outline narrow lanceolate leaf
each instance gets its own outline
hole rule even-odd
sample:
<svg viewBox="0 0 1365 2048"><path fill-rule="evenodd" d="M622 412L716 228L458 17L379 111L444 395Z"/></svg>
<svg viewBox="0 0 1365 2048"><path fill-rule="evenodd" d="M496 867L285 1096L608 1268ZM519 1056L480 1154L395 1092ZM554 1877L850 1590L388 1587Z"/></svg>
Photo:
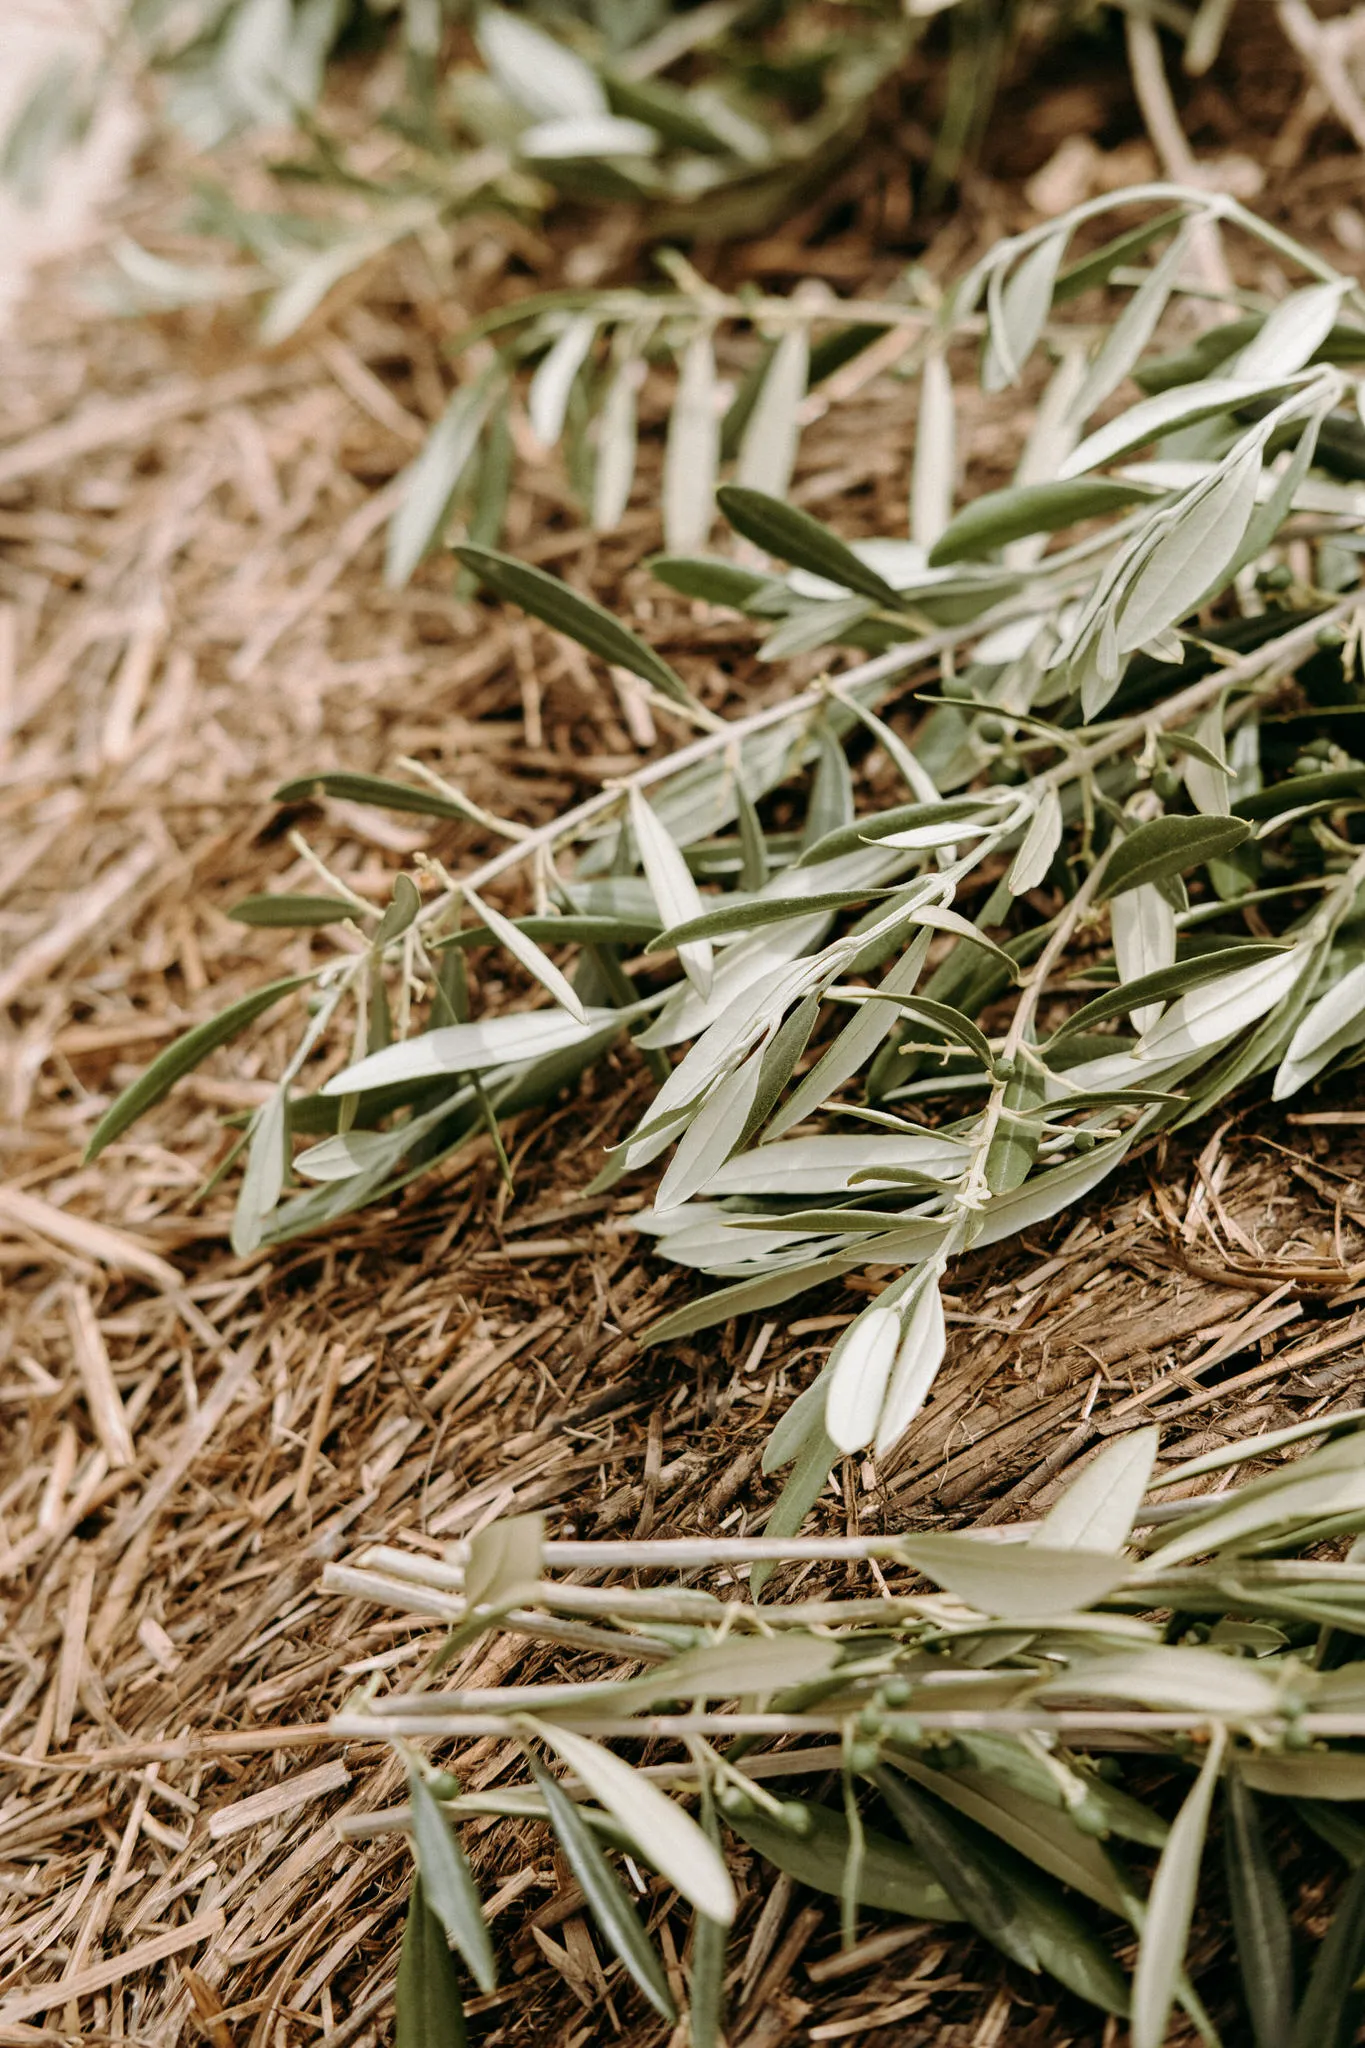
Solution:
<svg viewBox="0 0 1365 2048"><path fill-rule="evenodd" d="M1356 2029L1360 2003L1359 1982L1365 1966L1365 1862L1356 1867L1341 1893L1328 1932L1320 1945L1292 2037L1292 2048L1347 2048L1358 2037Z"/></svg>
<svg viewBox="0 0 1365 2048"><path fill-rule="evenodd" d="M691 692L663 658L602 607L553 576L493 549L464 544L454 550L458 557L498 597L517 604L607 662L627 669L675 700L692 704Z"/></svg>
<svg viewBox="0 0 1365 2048"><path fill-rule="evenodd" d="M980 496L958 513L936 542L928 558L932 567L992 553L1013 541L1037 533L1046 533L1122 510L1153 495L1152 486L1135 481L1081 478L1070 481L1052 481L1013 486Z"/></svg>
<svg viewBox="0 0 1365 2048"><path fill-rule="evenodd" d="M324 1085L321 1094L336 1096L423 1079L475 1072L561 1053L601 1032L620 1030L627 1020L622 1011L590 1010L583 1025L559 1008L500 1016L468 1024L442 1027L389 1046L345 1068Z"/></svg>
<svg viewBox="0 0 1365 2048"><path fill-rule="evenodd" d="M1050 784L1045 789L1026 834L1008 873L1008 887L1012 895L1021 895L1036 887L1043 881L1061 844L1063 823L1060 795L1056 786Z"/></svg>
<svg viewBox="0 0 1365 2048"><path fill-rule="evenodd" d="M483 1993L490 1993L496 1987L496 1970L491 1941L472 1874L452 1829L419 1768L409 1773L408 1791L414 1843L425 1899L452 1942L456 1945Z"/></svg>
<svg viewBox="0 0 1365 2048"><path fill-rule="evenodd" d="M1184 781L1197 810L1206 815L1223 816L1230 812L1230 770L1223 756L1223 704L1216 701L1203 716L1190 736L1178 736L1185 750Z"/></svg>
<svg viewBox="0 0 1365 2048"><path fill-rule="evenodd" d="M578 1023L586 1023L586 1012L572 985L536 943L514 923L486 904L470 890L465 890L465 896L471 910L506 949Z"/></svg>
<svg viewBox="0 0 1365 2048"><path fill-rule="evenodd" d="M1122 984L1137 984L1174 966L1177 940L1174 908L1162 890L1154 884L1144 884L1121 893L1113 898L1110 911L1111 931L1116 965ZM1161 1003L1157 1002L1126 1005L1133 1028L1142 1033L1159 1019Z"/></svg>
<svg viewBox="0 0 1365 2048"><path fill-rule="evenodd" d="M1030 1063L1012 1075L1006 1084L998 1124L990 1144L986 1165L986 1184L994 1199L1009 1195L1023 1187L1035 1166L1042 1134L1041 1110L1047 1093L1045 1077Z"/></svg>
<svg viewBox="0 0 1365 2048"><path fill-rule="evenodd" d="M1345 278L1331 282L1311 285L1294 293L1273 310L1252 340L1243 348L1232 366L1235 375L1242 378L1278 378L1293 374L1309 362L1329 336L1337 317L1347 285Z"/></svg>
<svg viewBox="0 0 1365 2048"><path fill-rule="evenodd" d="M734 1150L748 1122L761 1081L762 1053L758 1050L714 1088L685 1131L656 1195L656 1207L661 1211L688 1201L694 1194L706 1188L716 1172Z"/></svg>
<svg viewBox="0 0 1365 2048"><path fill-rule="evenodd" d="M308 976L292 976L269 983L190 1030L163 1051L140 1076L125 1088L101 1117L89 1141L86 1154L87 1162L94 1159L149 1109L164 1098L176 1082L195 1069L213 1051L228 1042L287 995L306 984Z"/></svg>
<svg viewBox="0 0 1365 2048"><path fill-rule="evenodd" d="M1223 576L1238 551L1253 512L1262 471L1262 447L1255 439L1218 475L1171 513L1170 527L1129 585L1117 612L1116 629L1120 654L1131 652L1155 640L1182 619Z"/></svg>
<svg viewBox="0 0 1365 2048"><path fill-rule="evenodd" d="M946 1330L940 1288L940 1270L932 1265L910 1291L902 1310L902 1334L874 1439L874 1452L879 1459L888 1456L903 1438L925 1403L942 1364L946 1346Z"/></svg>
<svg viewBox="0 0 1365 2048"><path fill-rule="evenodd" d="M1208 954L1197 955L1141 977L1098 996L1077 1010L1057 1034L1059 1039L1123 1014L1134 1007L1157 1006L1198 986L1224 978L1244 966L1258 965L1285 955L1286 947L1276 942L1254 942L1244 947L1227 947ZM1129 897L1115 898L1115 908L1143 891L1133 891Z"/></svg>
<svg viewBox="0 0 1365 2048"><path fill-rule="evenodd" d="M910 537L926 551L934 549L950 526L956 477L955 409L952 379L942 351L934 349L926 357L921 376L910 494Z"/></svg>
<svg viewBox="0 0 1365 2048"><path fill-rule="evenodd" d="M1038 1971L1038 1958L1008 1882L994 1868L983 1837L938 1802L911 1786L890 1768L877 1767L870 1775L912 1844L968 1922L1007 1955L1030 1971Z"/></svg>
<svg viewBox="0 0 1365 2048"><path fill-rule="evenodd" d="M637 786L631 785L628 814L644 871L665 929L681 925L704 915L705 906L680 850ZM713 953L709 940L697 940L679 946L679 958L698 995L705 1001L711 990Z"/></svg>
<svg viewBox="0 0 1365 2048"><path fill-rule="evenodd" d="M1320 1073L1338 1054L1365 1040L1365 963L1350 971L1313 1005L1297 1028L1275 1078L1273 1092L1276 1100L1286 1100Z"/></svg>
<svg viewBox="0 0 1365 2048"><path fill-rule="evenodd" d="M1064 228L1047 236L1017 264L1001 287L998 270L993 273L988 297L989 339L981 378L986 391L998 391L1015 382L1041 334L1050 308L1061 258L1069 235Z"/></svg>
<svg viewBox="0 0 1365 2048"><path fill-rule="evenodd" d="M404 479L402 501L388 529L385 575L390 588L402 588L428 552L441 538L453 497L475 450L492 401L489 391L477 385L458 388Z"/></svg>
<svg viewBox="0 0 1365 2048"><path fill-rule="evenodd" d="M635 357L626 357L615 368L597 423L596 456L593 480L592 524L597 532L609 532L619 524L627 508L635 472L637 453L637 391L643 376L643 365Z"/></svg>
<svg viewBox="0 0 1365 2048"><path fill-rule="evenodd" d="M794 328L782 336L772 353L758 397L744 429L736 471L737 483L781 498L790 483L799 441L798 409L806 391L809 362L809 340L806 328Z"/></svg>
<svg viewBox="0 0 1365 2048"><path fill-rule="evenodd" d="M1159 1443L1159 1430L1153 1425L1116 1438L1093 1457L1045 1516L1031 1542L1046 1547L1118 1552L1126 1544L1150 1479Z"/></svg>
<svg viewBox="0 0 1365 2048"><path fill-rule="evenodd" d="M527 396L528 418L537 439L546 450L556 445L562 433L572 386L590 351L597 331L597 321L589 315L581 315L568 322L536 369Z"/></svg>
<svg viewBox="0 0 1365 2048"><path fill-rule="evenodd" d="M828 529L805 512L763 492L729 484L717 493L721 511L737 532L780 559L883 604L898 608L900 600L895 590Z"/></svg>
<svg viewBox="0 0 1365 2048"><path fill-rule="evenodd" d="M1225 1781L1223 1799L1225 1864L1239 1964L1256 2048L1278 2048L1291 2040L1293 2023L1293 1964L1290 1922L1261 1825L1254 1795L1234 1767ZM1322 2036L1316 2036L1314 2048L1322 2048Z"/></svg>
<svg viewBox="0 0 1365 2048"><path fill-rule="evenodd" d="M1257 379L1209 378L1145 399L1100 428L1081 443L1061 467L1063 478L1077 477L1190 425L1281 395L1283 383Z"/></svg>
<svg viewBox="0 0 1365 2048"><path fill-rule="evenodd" d="M684 350L665 450L662 501L665 546L672 552L688 553L704 543L714 520L715 482L719 458L720 424L713 345L709 331L695 335Z"/></svg>
<svg viewBox="0 0 1365 2048"><path fill-rule="evenodd" d="M1110 331L1088 372L1076 405L1077 418L1084 421L1122 383L1142 355L1161 317L1188 247L1190 230L1187 222L1180 227L1167 249L1135 292Z"/></svg>
<svg viewBox="0 0 1365 2048"><path fill-rule="evenodd" d="M265 1222L278 1204L283 1190L288 1147L286 1094L282 1086L276 1089L252 1118L246 1168L239 1189L231 1235L232 1250L241 1258L257 1249L262 1239Z"/></svg>
<svg viewBox="0 0 1365 2048"><path fill-rule="evenodd" d="M1168 2020L1183 1967L1213 1793L1222 1764L1225 1736L1221 1727L1214 1732L1203 1767L1174 1824L1155 1873L1142 1932L1133 1989L1132 2048L1163 2048Z"/></svg>
<svg viewBox="0 0 1365 2048"><path fill-rule="evenodd" d="M289 803L304 801L324 795L367 806L447 819L469 819L470 807L434 789L418 787L383 777L347 771L329 770L295 778L277 787L273 793L276 802Z"/></svg>
<svg viewBox="0 0 1365 2048"><path fill-rule="evenodd" d="M694 1923L688 1990L689 2048L722 2048L726 1935L724 1926L699 1913ZM719 1852L720 1833L709 1783L702 1782L701 1824L706 1835Z"/></svg>
<svg viewBox="0 0 1365 2048"><path fill-rule="evenodd" d="M1246 968L1183 995L1139 1042L1134 1055L1137 1059L1172 1060L1222 1043L1267 1014L1292 989L1305 969L1307 950L1301 947L1284 952L1276 961Z"/></svg>
<svg viewBox="0 0 1365 2048"><path fill-rule="evenodd" d="M676 2018L676 2009L660 1959L643 1928L638 1915L573 1800L567 1796L556 1779L533 1757L529 1765L552 1825L576 1881L603 1936L655 2010L670 2023Z"/></svg>
<svg viewBox="0 0 1365 2048"><path fill-rule="evenodd" d="M357 917L357 906L343 898L284 893L272 894L267 893L246 897L230 908L226 914L237 922L260 928L293 928L322 926Z"/></svg>
<svg viewBox="0 0 1365 2048"><path fill-rule="evenodd" d="M734 1918L737 1900L720 1852L682 1808L663 1794L651 1781L600 1744L557 1725L534 1722L535 1732L555 1751L633 1841L641 1855L699 1911L727 1927Z"/></svg>
<svg viewBox="0 0 1365 2048"><path fill-rule="evenodd" d="M414 1872L395 1986L395 2048L465 2048L466 2026L456 1970L440 1920L425 1901L421 1876Z"/></svg>
<svg viewBox="0 0 1365 2048"><path fill-rule="evenodd" d="M832 1354L824 1426L835 1446L848 1454L868 1446L875 1434L901 1337L901 1320L895 1309L874 1305L862 1313L844 1333Z"/></svg>
<svg viewBox="0 0 1365 2048"><path fill-rule="evenodd" d="M1099 896L1102 901L1142 885L1165 880L1231 851L1249 836L1249 828L1238 818L1166 816L1137 826L1111 851L1100 883Z"/></svg>

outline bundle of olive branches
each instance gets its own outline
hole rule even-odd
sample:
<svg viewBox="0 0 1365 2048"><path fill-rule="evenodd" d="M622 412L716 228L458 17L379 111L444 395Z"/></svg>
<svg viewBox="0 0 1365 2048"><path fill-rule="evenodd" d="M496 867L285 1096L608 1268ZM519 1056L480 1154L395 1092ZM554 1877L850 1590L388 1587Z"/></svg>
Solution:
<svg viewBox="0 0 1365 2048"><path fill-rule="evenodd" d="M1037 1524L974 1533L801 1540L545 1541L538 1515L493 1525L443 1558L382 1546L326 1569L330 1590L454 1625L433 1671L495 1629L589 1657L609 1678L380 1696L378 1676L332 1722L338 1739L388 1739L408 1764L408 1803L346 1824L353 1836L408 1830L417 1865L397 1983L398 2048L430 2048L464 2038L456 1948L477 1985L493 1989L496 1958L454 1821L496 1815L549 1822L607 1952L665 2019L676 2020L676 1992L641 1914L658 1924L677 1892L695 1911L686 1953L691 2048L713 2048L724 2028L725 1931L737 1907L723 1833L803 1884L841 1900L844 1944L855 1941L861 1908L917 1922L966 1922L1024 1971L1045 1974L1102 2012L1129 2016L1133 2048L1159 2048L1178 2004L1208 2044L1219 2039L1184 1962L1214 1800L1218 1798L1243 2007L1228 2038L1260 2048L1345 2048L1354 2039L1365 1950L1365 1756L1364 1561L1322 1562L1323 1546L1365 1528L1365 1411L1354 1408L1155 1471L1155 1427L1112 1440ZM1309 1970L1296 1969L1292 1924L1266 1834L1267 1800L1275 1812L1353 1867ZM878 1560L879 1594L753 1606L735 1582L792 1562ZM470 1794L423 1749L493 1735L523 1748L529 1782ZM1142 1795L1163 1760L1184 1789L1172 1824ZM1254 1459L1262 1476L1191 1496L1187 1489ZM674 1576L646 1587L582 1582L621 1569ZM619 1738L678 1759L632 1764L606 1744ZM1113 1956L1137 1934L1131 1984ZM619 1878L607 1851L624 1851L632 1885ZM914 1590L910 1568L941 1590ZM641 1863L665 1881L652 1895Z"/></svg>
<svg viewBox="0 0 1365 2048"><path fill-rule="evenodd" d="M270 1097L242 1132L235 1248L295 1238L392 1193L500 1119L545 1100L626 1038L661 1084L637 1127L607 1162L604 1185L672 1153L639 1224L669 1260L723 1282L654 1326L646 1341L663 1342L867 1268L888 1278L772 1433L765 1469L793 1468L769 1528L794 1531L841 1452L892 1450L928 1398L945 1349L940 1284L953 1259L1056 1215L1093 1190L1155 1132L1190 1122L1260 1075L1281 1099L1360 1055L1365 1039L1365 861L1357 590L1365 513L1365 439L1356 412L1365 342L1361 289L1227 201L1155 186L1103 203L1160 210L1067 270L1066 245L1099 204L999 246L920 333L921 423L912 486L914 540L845 544L803 513L749 484L721 488L726 516L788 572L675 555L655 565L672 585L767 622L766 656L849 642L879 653L760 713L722 722L643 639L544 572L472 544L457 553L494 593L548 619L700 732L540 829L501 823L420 763L406 782L324 769L283 786L286 800L321 792L504 832L504 849L458 880L428 862L381 913L352 893L250 898L237 913L250 924L345 926L341 950L310 973L270 983L172 1045L103 1115L91 1143L96 1154L211 1050L291 993L308 990L308 1025ZM952 512L950 342L980 331L987 387L1015 378L1044 336L1057 359L1014 485ZM1314 281L1201 335L1183 355L1147 354L1193 228L1211 216L1254 235ZM509 953L549 1002L498 1016L468 1016L465 956L485 946ZM844 742L862 728L904 778L905 802L858 815ZM1107 329L1068 325L1057 309L1106 279L1132 285L1126 306ZM784 783L807 791L803 829L767 830L757 806ZM873 707L910 681L929 710L908 742ZM782 382L778 357L755 403L766 452L780 441ZM1131 374L1148 393L1087 433L1087 420ZM494 908L493 885L516 876L532 897L529 916Z"/></svg>

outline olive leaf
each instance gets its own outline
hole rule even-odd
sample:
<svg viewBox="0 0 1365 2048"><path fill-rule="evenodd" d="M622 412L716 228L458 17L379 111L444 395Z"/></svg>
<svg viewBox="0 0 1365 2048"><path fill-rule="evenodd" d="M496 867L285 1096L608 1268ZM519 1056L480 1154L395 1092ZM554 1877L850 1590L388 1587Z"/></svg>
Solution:
<svg viewBox="0 0 1365 2048"><path fill-rule="evenodd" d="M92 1160L148 1110L164 1098L176 1082L195 1069L213 1051L228 1042L287 995L307 984L309 976L291 976L269 983L183 1034L160 1054L144 1072L128 1085L101 1116L87 1145L86 1160Z"/></svg>
<svg viewBox="0 0 1365 2048"><path fill-rule="evenodd" d="M1253 1795L1235 1766L1227 1774L1223 1790L1225 1864L1238 1956L1256 2048L1276 2048L1293 2037L1293 1967L1291 1927Z"/></svg>
<svg viewBox="0 0 1365 2048"><path fill-rule="evenodd" d="M408 1791L414 1843L424 1900L460 1952L482 1991L491 1992L496 1986L496 1970L491 1943L474 1880L451 1827L420 1769L415 1767L409 1772Z"/></svg>
<svg viewBox="0 0 1365 2048"><path fill-rule="evenodd" d="M463 2048L468 2035L455 1967L440 1919L425 1901L421 1875L415 1873L412 1881L395 1986L395 2048Z"/></svg>
<svg viewBox="0 0 1365 2048"><path fill-rule="evenodd" d="M745 538L791 564L893 608L901 603L895 590L828 529L806 513L758 489L732 484L722 486L716 497L727 521Z"/></svg>
<svg viewBox="0 0 1365 2048"><path fill-rule="evenodd" d="M555 1724L532 1720L528 1725L558 1755L609 1812L636 1845L638 1850L697 1910L728 1927L737 1909L734 1889L719 1852L693 1820L637 1770L596 1742Z"/></svg>
<svg viewBox="0 0 1365 2048"><path fill-rule="evenodd" d="M1134 2048L1162 2048L1169 2014L1182 1970L1212 1799L1222 1764L1225 1740L1221 1728L1214 1734L1197 1781L1181 1807L1157 1866L1143 1924L1133 1988L1132 2028Z"/></svg>
<svg viewBox="0 0 1365 2048"><path fill-rule="evenodd" d="M517 604L608 663L627 669L678 702L692 705L693 699L685 684L663 659L605 609L556 578L493 549L465 543L454 550L458 557L495 595Z"/></svg>
<svg viewBox="0 0 1365 2048"><path fill-rule="evenodd" d="M660 1958L648 1938L637 1913L576 1806L553 1777L533 1756L529 1767L570 1868L602 1933L632 1978L661 2017L670 2022L676 2018L676 2008Z"/></svg>
<svg viewBox="0 0 1365 2048"><path fill-rule="evenodd" d="M1249 828L1236 818L1170 816L1150 820L1137 826L1112 850L1104 869L1099 892L1101 900L1141 886L1172 877L1234 849L1249 836Z"/></svg>

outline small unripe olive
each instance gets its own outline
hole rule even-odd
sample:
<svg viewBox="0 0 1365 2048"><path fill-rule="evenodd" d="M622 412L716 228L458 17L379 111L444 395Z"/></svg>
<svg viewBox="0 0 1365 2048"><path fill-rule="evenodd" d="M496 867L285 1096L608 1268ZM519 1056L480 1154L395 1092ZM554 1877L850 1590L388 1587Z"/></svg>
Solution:
<svg viewBox="0 0 1365 2048"><path fill-rule="evenodd" d="M1178 772L1169 766L1163 765L1156 770L1152 777L1152 787L1156 795L1164 802L1168 802L1177 796L1181 787L1181 778Z"/></svg>
<svg viewBox="0 0 1365 2048"><path fill-rule="evenodd" d="M1257 589L1266 592L1281 592L1291 588L1293 581L1293 574L1288 565L1282 563L1274 565L1258 574L1256 581Z"/></svg>
<svg viewBox="0 0 1365 2048"><path fill-rule="evenodd" d="M896 1709L905 1706L913 1693L909 1680L902 1676L894 1675L885 1680L881 1688L881 1697L888 1708Z"/></svg>
<svg viewBox="0 0 1365 2048"><path fill-rule="evenodd" d="M1081 1128L1074 1132L1073 1143L1075 1151L1079 1153L1088 1153L1093 1150L1097 1142L1096 1134L1092 1130Z"/></svg>
<svg viewBox="0 0 1365 2048"><path fill-rule="evenodd" d="M427 1788L436 1800L448 1800L459 1796L462 1790L461 1780L449 1771L440 1770L427 1779Z"/></svg>
<svg viewBox="0 0 1365 2048"><path fill-rule="evenodd" d="M752 1815L755 1810L755 1802L748 1792L732 1784L725 1784L718 1793L718 1802L725 1813L736 1818L743 1818Z"/></svg>
<svg viewBox="0 0 1365 2048"><path fill-rule="evenodd" d="M1006 729L1002 721L996 716L986 716L978 720L977 729L980 738L987 743L998 743L1004 738Z"/></svg>
<svg viewBox="0 0 1365 2048"><path fill-rule="evenodd" d="M1347 637L1345 629L1338 623L1332 623L1322 627L1315 636L1315 643L1318 648L1325 650L1336 649L1345 645Z"/></svg>
<svg viewBox="0 0 1365 2048"><path fill-rule="evenodd" d="M809 1808L797 1801L782 1802L781 1811L781 1821L783 1826L796 1835L804 1837L811 1833L814 1823L814 1818Z"/></svg>
<svg viewBox="0 0 1365 2048"><path fill-rule="evenodd" d="M849 1768L855 1774L865 1774L876 1768L880 1760L880 1751L876 1742L856 1741L850 1745L847 1753Z"/></svg>

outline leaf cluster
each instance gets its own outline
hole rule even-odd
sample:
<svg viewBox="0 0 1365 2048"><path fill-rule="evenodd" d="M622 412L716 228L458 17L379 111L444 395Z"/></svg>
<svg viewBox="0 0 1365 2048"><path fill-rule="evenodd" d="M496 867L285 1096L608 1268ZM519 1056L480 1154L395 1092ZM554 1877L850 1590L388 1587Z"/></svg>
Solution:
<svg viewBox="0 0 1365 2048"><path fill-rule="evenodd" d="M846 1943L866 1913L967 1925L1017 1966L1129 2021L1136 2048L1159 2048L1177 2004L1212 2043L1219 2037L1185 1965L1192 1924L1213 1875L1208 1840L1217 1821L1230 1896L1240 2007L1226 2038L1277 2048L1353 2040L1365 1943L1361 1653L1365 1638L1365 1565L1340 1543L1365 1526L1365 1412L1354 1408L1160 1469L1155 1427L1109 1439L1037 1524L962 1533L806 1542L800 1555L880 1559L877 1594L755 1605L703 1591L696 1575L791 1554L783 1541L546 1542L535 1516L483 1532L465 1552L462 1639L503 1626L554 1643L571 1618L584 1648L635 1676L371 1698L334 1720L337 1739L387 1739L410 1756L410 1802L381 1823L410 1830L421 1874L400 1976L399 2025L449 2000L453 1970L419 1910L433 1911L481 1986L494 1967L457 1837L461 1822L499 1814L549 1825L579 1883L602 1945L664 2017L675 2019L674 1996L651 1931L676 1893L696 1915L689 2006L716 2039L724 1930L735 1912L724 1838L843 1906ZM458 1613L461 1564L385 1547L328 1569L332 1590L413 1612L435 1597ZM1296 1832L1345 1861L1326 1936L1309 1953L1270 1846ZM500 1732L526 1751L528 1782L470 1795L419 1752ZM664 1879L664 1895L625 1885L612 1864L619 1851ZM648 1772L624 1761L610 1742L652 1737ZM651 1573L648 1590L622 1589L621 1566ZM1137 1965L1128 1979L1114 1955L1136 1939ZM514 1572L488 1570L493 1555L518 1559Z"/></svg>

